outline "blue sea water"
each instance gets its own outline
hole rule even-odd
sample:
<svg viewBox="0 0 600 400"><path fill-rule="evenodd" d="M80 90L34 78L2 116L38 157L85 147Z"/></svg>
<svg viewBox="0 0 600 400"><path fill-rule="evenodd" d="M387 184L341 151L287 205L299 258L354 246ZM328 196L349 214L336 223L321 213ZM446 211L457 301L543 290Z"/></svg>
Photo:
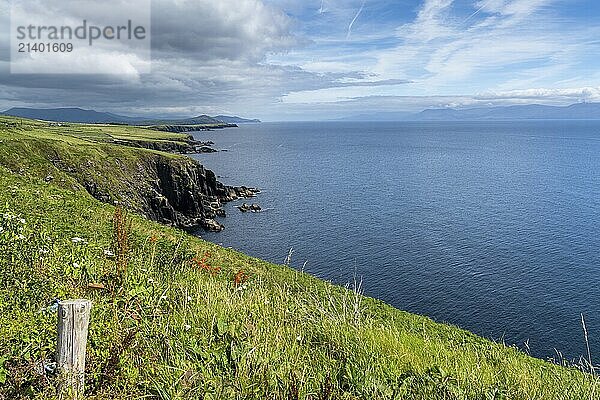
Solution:
<svg viewBox="0 0 600 400"><path fill-rule="evenodd" d="M197 139L214 141L218 147L229 151L195 156L227 184L255 186L264 190L255 201L268 210L259 214L241 213L229 203L222 233L199 233L206 239L276 263L282 263L293 247L292 265L314 275L343 285L351 280L354 273L363 277L364 294L384 300L395 307L459 326L489 338L531 349L531 354L543 358L556 357L555 348L571 360L586 353L580 314L585 314L593 355L600 355L600 122L572 121L519 122L273 123L243 125L239 128L195 133Z"/></svg>

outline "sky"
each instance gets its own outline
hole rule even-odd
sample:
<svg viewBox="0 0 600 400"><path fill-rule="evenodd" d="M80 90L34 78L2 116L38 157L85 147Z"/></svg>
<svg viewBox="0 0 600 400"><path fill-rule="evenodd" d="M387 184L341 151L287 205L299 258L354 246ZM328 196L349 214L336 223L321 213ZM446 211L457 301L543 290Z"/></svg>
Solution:
<svg viewBox="0 0 600 400"><path fill-rule="evenodd" d="M150 73L141 72L111 53L106 53L106 61L123 69L111 74L10 74L9 29L0 29L0 110L16 106L39 107L80 107L131 115L147 116L238 115L266 120L322 120L362 114L416 112L429 108L466 108L516 104L566 105L584 101L600 101L600 3L596 0L300 0L152 0L152 60ZM7 0L0 0L0 27L9 27L10 13Z"/></svg>

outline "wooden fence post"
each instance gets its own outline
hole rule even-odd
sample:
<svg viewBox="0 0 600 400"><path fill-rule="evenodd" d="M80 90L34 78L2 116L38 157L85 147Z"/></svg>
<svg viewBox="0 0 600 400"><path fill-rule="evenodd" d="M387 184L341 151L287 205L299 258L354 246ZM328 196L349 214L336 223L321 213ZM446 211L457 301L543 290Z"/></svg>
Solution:
<svg viewBox="0 0 600 400"><path fill-rule="evenodd" d="M58 307L57 346L56 357L60 380L59 390L61 399L82 399L84 394L84 385L85 357L90 315L92 304L89 300L80 299L78 300L69 300L59 302Z"/></svg>

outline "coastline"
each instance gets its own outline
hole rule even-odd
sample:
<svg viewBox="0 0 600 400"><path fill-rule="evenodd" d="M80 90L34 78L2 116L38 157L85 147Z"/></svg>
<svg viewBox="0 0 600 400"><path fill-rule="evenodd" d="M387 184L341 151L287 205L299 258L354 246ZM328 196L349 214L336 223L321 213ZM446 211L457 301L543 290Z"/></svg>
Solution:
<svg viewBox="0 0 600 400"><path fill-rule="evenodd" d="M224 229L224 225L216 221L216 216L224 217L223 204L241 198L252 198L258 193L259 189L243 186L227 186L218 181L213 171L209 170L188 155L205 152L214 152L213 143L197 141L190 135L174 132L179 129L161 130L133 126L115 125L58 124L0 116L0 128L8 129L9 135L3 143L18 152L22 146L21 139L31 143L29 155L23 154L26 160L38 160L34 165L13 167L16 173L42 170L46 180L85 190L96 199L109 204L119 204L152 220L180 228L191 230L200 227L206 230L218 232ZM94 149L94 158L89 157L89 148ZM118 168L113 163L108 160L114 160Z"/></svg>

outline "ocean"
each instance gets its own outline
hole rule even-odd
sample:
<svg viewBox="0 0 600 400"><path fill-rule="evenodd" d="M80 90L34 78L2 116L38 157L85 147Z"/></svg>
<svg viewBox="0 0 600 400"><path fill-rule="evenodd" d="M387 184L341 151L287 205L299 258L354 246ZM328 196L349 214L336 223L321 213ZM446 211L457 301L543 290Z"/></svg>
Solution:
<svg viewBox="0 0 600 400"><path fill-rule="evenodd" d="M226 205L227 217L220 220L227 228L221 233L198 232L205 239L275 263L283 263L292 247L291 266L342 285L360 277L365 295L378 298L400 309L429 316L437 321L454 324L485 337L515 345L539 358L556 358L558 352L571 361L587 353L581 322L582 312L586 319L592 355L600 356L600 122L580 121L510 121L502 122L358 122L270 123L242 125L238 128L193 133L198 140L213 140L222 152L193 156L216 173L225 184L259 187L263 191L257 198L243 201L260 203L264 213L242 213L235 208L241 201Z"/></svg>

